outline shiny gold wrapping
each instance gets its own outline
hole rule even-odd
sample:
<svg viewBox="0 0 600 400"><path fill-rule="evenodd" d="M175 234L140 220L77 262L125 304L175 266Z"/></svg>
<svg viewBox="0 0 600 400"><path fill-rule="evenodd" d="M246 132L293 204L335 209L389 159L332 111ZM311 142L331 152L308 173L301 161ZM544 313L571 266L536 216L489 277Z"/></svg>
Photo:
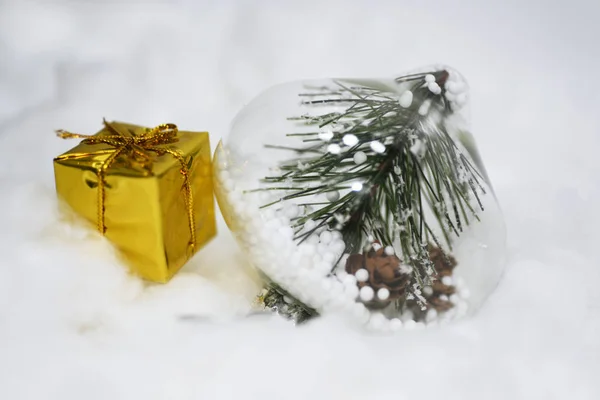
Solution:
<svg viewBox="0 0 600 400"><path fill-rule="evenodd" d="M152 130L135 125L113 122L105 124L105 128L54 160L56 188L58 195L72 207L74 211L98 226L108 239L116 245L133 272L146 279L157 282L167 282L198 249L216 234L210 148L208 132L175 131L168 141L146 140L149 144L137 139L145 137ZM111 140L118 134L124 136L123 141ZM84 135L68 134L72 137L85 137ZM99 142L103 137L107 143Z"/></svg>

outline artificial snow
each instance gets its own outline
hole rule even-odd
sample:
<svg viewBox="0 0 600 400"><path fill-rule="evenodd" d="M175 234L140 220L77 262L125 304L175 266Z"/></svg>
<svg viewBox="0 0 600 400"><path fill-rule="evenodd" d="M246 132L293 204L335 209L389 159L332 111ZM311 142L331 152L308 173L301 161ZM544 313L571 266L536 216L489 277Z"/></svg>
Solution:
<svg viewBox="0 0 600 400"><path fill-rule="evenodd" d="M449 399L600 399L600 290L600 258L596 249L600 239L600 162L599 84L595 79L582 85L579 72L600 69L600 54L594 50L600 29L593 19L600 11L598 2L572 1L568 3L527 1L485 2L362 2L219 2L163 1L96 4L89 2L30 3L22 0L0 3L0 248L0 399ZM276 317L249 314L254 296L261 290L257 274L247 265L221 218L219 237L206 247L167 285L150 285L128 275L108 243L71 213L58 207L53 186L52 158L74 145L53 136L54 128L92 134L101 127L101 117L152 126L167 121L189 130L209 130L214 147L239 109L262 90L275 83L313 77L384 77L433 62L445 62L460 71L469 82L473 131L507 221L509 262L498 288L475 317L456 324L427 329L411 320L390 322L395 335L379 335L349 327L334 318L323 318L298 328ZM449 90L460 97L462 88L451 85Z"/></svg>

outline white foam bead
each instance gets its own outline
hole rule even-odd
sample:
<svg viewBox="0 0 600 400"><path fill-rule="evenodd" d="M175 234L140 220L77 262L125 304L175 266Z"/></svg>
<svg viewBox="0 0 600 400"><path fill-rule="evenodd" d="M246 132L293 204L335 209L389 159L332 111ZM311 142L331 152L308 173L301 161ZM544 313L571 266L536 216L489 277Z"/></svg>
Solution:
<svg viewBox="0 0 600 400"><path fill-rule="evenodd" d="M443 294L442 293L439 297L440 300L443 301L448 301L449 299L447 295Z"/></svg>
<svg viewBox="0 0 600 400"><path fill-rule="evenodd" d="M438 315L436 310L432 308L427 311L426 318L427 321L432 321L436 319L437 319L437 315Z"/></svg>
<svg viewBox="0 0 600 400"><path fill-rule="evenodd" d="M363 184L360 182L354 182L351 186L351 190L357 192L362 190L363 188Z"/></svg>
<svg viewBox="0 0 600 400"><path fill-rule="evenodd" d="M284 275L277 281L283 286L289 287L292 286L294 284L295 280L290 277L286 275Z"/></svg>
<svg viewBox="0 0 600 400"><path fill-rule="evenodd" d="M464 92L466 88L466 84L463 82L453 81L455 82L448 82L447 87L448 90L455 94L460 94Z"/></svg>
<svg viewBox="0 0 600 400"><path fill-rule="evenodd" d="M414 318L414 315L412 311L410 310L405 310L401 316L401 319L404 323Z"/></svg>
<svg viewBox="0 0 600 400"><path fill-rule="evenodd" d="M294 236L294 232L292 228L289 226L284 226L280 228L279 228L278 232L282 235L281 236L283 239L292 240Z"/></svg>
<svg viewBox="0 0 600 400"><path fill-rule="evenodd" d="M442 284L449 286L453 284L453 280L451 276L443 276L441 280Z"/></svg>
<svg viewBox="0 0 600 400"><path fill-rule="evenodd" d="M249 224L253 225L255 224L256 216L253 212L256 207L255 205L248 202L245 202L242 209L242 213L241 217Z"/></svg>
<svg viewBox="0 0 600 400"><path fill-rule="evenodd" d="M359 295L360 291L357 285L347 285L346 287L345 285L344 291L347 297L353 300L355 300Z"/></svg>
<svg viewBox="0 0 600 400"><path fill-rule="evenodd" d="M370 314L366 307L363 304L359 303L354 303L352 310L352 313L356 320L361 323L367 323L370 317Z"/></svg>
<svg viewBox="0 0 600 400"><path fill-rule="evenodd" d="M316 224L316 222L312 220L307 220L304 225L304 230L306 231L310 231L315 228Z"/></svg>
<svg viewBox="0 0 600 400"><path fill-rule="evenodd" d="M384 315L378 312L373 312L375 313L371 313L369 320L368 325L369 328L375 331L383 331L385 328L385 324L387 320ZM388 326L389 328L389 324L388 322Z"/></svg>
<svg viewBox="0 0 600 400"><path fill-rule="evenodd" d="M386 146L382 143L378 141L372 141L370 144L371 149L375 152L378 153L384 153L386 149Z"/></svg>
<svg viewBox="0 0 600 400"><path fill-rule="evenodd" d="M380 288L377 292L377 298L380 300L384 301L388 299L390 295L390 291L386 288Z"/></svg>
<svg viewBox="0 0 600 400"><path fill-rule="evenodd" d="M317 264L313 270L310 270L307 276L308 281L313 285L313 283L315 287L318 287L319 282L323 279L324 275L319 269L319 268L323 266L321 264Z"/></svg>
<svg viewBox="0 0 600 400"><path fill-rule="evenodd" d="M227 197L229 202L233 204L234 203L241 203L242 201L242 194L238 191L234 191L236 190L228 192Z"/></svg>
<svg viewBox="0 0 600 400"><path fill-rule="evenodd" d="M281 235L276 233L277 234L274 234L270 235L269 241L270 245L274 248L278 248L283 245L284 241L284 240Z"/></svg>
<svg viewBox="0 0 600 400"><path fill-rule="evenodd" d="M410 107L412 103L413 99L413 94L410 90L406 90L408 91L403 92L400 97L399 99L399 103L401 107L406 108Z"/></svg>
<svg viewBox="0 0 600 400"><path fill-rule="evenodd" d="M359 151L354 154L353 159L354 163L358 165L362 164L367 161L367 156L364 152L360 151Z"/></svg>
<svg viewBox="0 0 600 400"><path fill-rule="evenodd" d="M347 275L343 277L342 284L343 282L344 286L355 286L357 285L357 281L356 277L350 274L347 274Z"/></svg>
<svg viewBox="0 0 600 400"><path fill-rule="evenodd" d="M261 193L260 191L258 196L261 203L265 203L270 201L273 195L270 193L266 191L262 191Z"/></svg>
<svg viewBox="0 0 600 400"><path fill-rule="evenodd" d="M234 190L235 186L235 182L230 178L228 178L221 181L221 185L226 190L231 192Z"/></svg>
<svg viewBox="0 0 600 400"><path fill-rule="evenodd" d="M374 296L374 289L368 286L365 286L360 289L360 297L362 301L367 302L373 300Z"/></svg>
<svg viewBox="0 0 600 400"><path fill-rule="evenodd" d="M454 101L456 99L456 95L450 92L446 92L445 95L446 99L449 101Z"/></svg>
<svg viewBox="0 0 600 400"><path fill-rule="evenodd" d="M415 329L423 329L425 328L425 324L422 322L416 322L415 325Z"/></svg>
<svg viewBox="0 0 600 400"><path fill-rule="evenodd" d="M301 246L301 250L304 254L311 255L315 254L317 252L316 247L316 245L311 243L303 243Z"/></svg>
<svg viewBox="0 0 600 400"><path fill-rule="evenodd" d="M286 271L287 276L292 280L297 281L299 268L294 266L290 264L289 268Z"/></svg>
<svg viewBox="0 0 600 400"><path fill-rule="evenodd" d="M463 299L468 299L470 296L470 291L468 288L464 287L459 290L459 296Z"/></svg>
<svg viewBox="0 0 600 400"><path fill-rule="evenodd" d="M340 240L344 237L343 236L340 231L336 230L332 230L331 232L333 240Z"/></svg>
<svg viewBox="0 0 600 400"><path fill-rule="evenodd" d="M319 236L315 234L311 234L305 242L306 243L314 245L318 245L319 241Z"/></svg>
<svg viewBox="0 0 600 400"><path fill-rule="evenodd" d="M438 319L427 322L426 327L427 328L434 328L438 326L439 324Z"/></svg>
<svg viewBox="0 0 600 400"><path fill-rule="evenodd" d="M346 246L342 239L335 239L334 240L330 246L331 250L336 254L339 255L345 250ZM345 261L344 259L344 263L345 265Z"/></svg>
<svg viewBox="0 0 600 400"><path fill-rule="evenodd" d="M460 300L460 297L456 294L451 294L453 295L449 296L449 301L456 305Z"/></svg>
<svg viewBox="0 0 600 400"><path fill-rule="evenodd" d="M382 248L382 245L378 243L373 243L372 246L373 250L377 251Z"/></svg>
<svg viewBox="0 0 600 400"><path fill-rule="evenodd" d="M326 197L328 201L333 202L337 201L340 197L340 195L339 191L335 190L334 191L330 191L326 193Z"/></svg>
<svg viewBox="0 0 600 400"><path fill-rule="evenodd" d="M457 306L457 313L462 316L465 315L469 307L467 302L460 302Z"/></svg>
<svg viewBox="0 0 600 400"><path fill-rule="evenodd" d="M337 144L334 143L327 146L327 151L332 154L336 154L334 155L340 154L341 150L341 147Z"/></svg>
<svg viewBox="0 0 600 400"><path fill-rule="evenodd" d="M347 276L351 276L344 270L346 269L340 269L336 272L336 276L339 282L343 285L344 279L346 279Z"/></svg>
<svg viewBox="0 0 600 400"><path fill-rule="evenodd" d="M426 82L430 83L431 82L435 82L435 76L431 74L429 74L425 75L425 78L424 78Z"/></svg>
<svg viewBox="0 0 600 400"><path fill-rule="evenodd" d="M450 309L443 313L443 321L449 321L453 320L456 316L456 307L454 307ZM442 320L439 321L442 322Z"/></svg>
<svg viewBox="0 0 600 400"><path fill-rule="evenodd" d="M324 261L322 261L315 265L315 271L316 271L322 276L324 276L330 273L332 267L331 263Z"/></svg>
<svg viewBox="0 0 600 400"><path fill-rule="evenodd" d="M425 100L421 105L418 110L418 113L422 116L426 115L429 111L429 109L431 104L430 100Z"/></svg>
<svg viewBox="0 0 600 400"><path fill-rule="evenodd" d="M352 146L356 145L359 141L357 137L355 135L351 134L345 134L342 140L344 144L348 146Z"/></svg>
<svg viewBox="0 0 600 400"><path fill-rule="evenodd" d="M401 320L397 318L394 318L390 320L390 329L393 331L398 331L403 328L402 327L403 325Z"/></svg>
<svg viewBox="0 0 600 400"><path fill-rule="evenodd" d="M416 322L412 319L410 319L403 322L403 325L406 330L412 330L416 328Z"/></svg>
<svg viewBox="0 0 600 400"><path fill-rule="evenodd" d="M354 298L349 298L346 296L340 310L345 316L349 316L351 315L354 304L356 304L356 299Z"/></svg>
<svg viewBox="0 0 600 400"><path fill-rule="evenodd" d="M261 218L264 220L262 221L267 221L275 218L275 210L271 208L268 208L261 212Z"/></svg>
<svg viewBox="0 0 600 400"><path fill-rule="evenodd" d="M435 82L429 82L427 86L428 86L429 91L435 94L439 94L441 93L441 89L437 83Z"/></svg>
<svg viewBox="0 0 600 400"><path fill-rule="evenodd" d="M297 279L300 280L305 280L307 275L308 275L308 270L307 270L303 268L299 268L297 271Z"/></svg>
<svg viewBox="0 0 600 400"><path fill-rule="evenodd" d="M312 295L308 298L310 299L309 304L316 308L319 308L329 299L324 296L322 291L313 291Z"/></svg>
<svg viewBox="0 0 600 400"><path fill-rule="evenodd" d="M271 230L275 230L277 229L283 225L279 219L278 218L274 218L265 222L264 227Z"/></svg>
<svg viewBox="0 0 600 400"><path fill-rule="evenodd" d="M282 210L278 217L279 220L282 225L286 225L286 226L290 225L291 220L290 219L286 214L285 216L285 212L286 211Z"/></svg>
<svg viewBox="0 0 600 400"><path fill-rule="evenodd" d="M301 259L302 259L302 253L298 247L295 251L290 254L289 259L290 263L297 265L299 264Z"/></svg>
<svg viewBox="0 0 600 400"><path fill-rule="evenodd" d="M318 135L319 139L323 141L328 141L332 139L334 135L333 130L330 126L327 126L322 128Z"/></svg>
<svg viewBox="0 0 600 400"><path fill-rule="evenodd" d="M322 255L317 252L313 254L311 258L311 262L313 269L314 269L316 265L322 262Z"/></svg>
<svg viewBox="0 0 600 400"><path fill-rule="evenodd" d="M357 270L355 274L356 280L359 282L366 282L369 278L369 273L366 269L362 268L358 270Z"/></svg>
<svg viewBox="0 0 600 400"><path fill-rule="evenodd" d="M337 282L333 279L329 278L325 278L328 279L331 283L331 287L329 291L332 296L341 296L344 292L345 289L343 284L339 282Z"/></svg>
<svg viewBox="0 0 600 400"><path fill-rule="evenodd" d="M326 253L330 251L330 246L322 243L318 243L317 246L317 251L320 256L322 256Z"/></svg>
<svg viewBox="0 0 600 400"><path fill-rule="evenodd" d="M333 238L332 233L326 230L321 233L319 237L321 243L325 244L329 244L332 240Z"/></svg>
<svg viewBox="0 0 600 400"><path fill-rule="evenodd" d="M327 296L324 305L326 305L328 309L339 310L345 307L346 301L347 303L345 292L343 291L336 291L332 290L327 292Z"/></svg>
<svg viewBox="0 0 600 400"><path fill-rule="evenodd" d="M385 254L390 256L395 254L395 251L393 247L391 246L386 246L384 250Z"/></svg>
<svg viewBox="0 0 600 400"><path fill-rule="evenodd" d="M430 286L424 286L422 290L423 295L427 297L431 296L433 293L433 288Z"/></svg>
<svg viewBox="0 0 600 400"><path fill-rule="evenodd" d="M332 252L328 251L323 254L323 260L329 264L327 265L333 266L333 264L336 260L337 259L336 255Z"/></svg>
<svg viewBox="0 0 600 400"><path fill-rule="evenodd" d="M300 213L300 208L297 204L293 203L292 203L288 205L284 208L285 216L291 219L296 218Z"/></svg>
<svg viewBox="0 0 600 400"><path fill-rule="evenodd" d="M218 175L220 181L224 181L230 178L230 172L227 170L221 170Z"/></svg>
<svg viewBox="0 0 600 400"><path fill-rule="evenodd" d="M466 103L467 99L467 94L465 93L461 93L457 95L455 101L458 105L463 105Z"/></svg>
<svg viewBox="0 0 600 400"><path fill-rule="evenodd" d="M321 282L321 288L325 291L329 293L332 288L333 285L332 280L331 278L324 278Z"/></svg>

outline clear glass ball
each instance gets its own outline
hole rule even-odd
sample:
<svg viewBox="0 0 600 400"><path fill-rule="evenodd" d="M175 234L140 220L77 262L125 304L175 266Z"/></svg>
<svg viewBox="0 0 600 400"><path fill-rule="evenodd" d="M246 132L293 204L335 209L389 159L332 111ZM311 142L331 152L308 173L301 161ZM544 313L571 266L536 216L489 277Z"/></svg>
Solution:
<svg viewBox="0 0 600 400"><path fill-rule="evenodd" d="M214 168L217 199L226 221L249 260L266 278L267 286L261 297L266 306L299 321L321 314L336 313L377 330L393 330L402 326L454 319L476 311L499 282L505 263L505 226L488 176L468 128L468 87L460 74L446 66L431 66L389 79L332 79L290 82L266 90L245 107L233 121L229 136L219 143L215 153Z"/></svg>

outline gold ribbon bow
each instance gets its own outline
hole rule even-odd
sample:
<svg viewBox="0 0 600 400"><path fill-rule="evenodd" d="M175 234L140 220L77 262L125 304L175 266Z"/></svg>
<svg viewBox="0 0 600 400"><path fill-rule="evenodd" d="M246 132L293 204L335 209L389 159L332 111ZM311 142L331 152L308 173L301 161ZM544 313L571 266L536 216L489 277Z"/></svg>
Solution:
<svg viewBox="0 0 600 400"><path fill-rule="evenodd" d="M110 155L97 170L98 183L97 226L100 233L104 235L106 231L104 218L105 182L106 171L110 168L119 155L125 152L147 159L149 158L146 152L151 151L159 155L170 154L181 164L180 172L183 177L190 234L190 245L193 249L196 244L196 237L193 198L188 166L184 157L180 151L160 146L172 143L177 141L178 127L174 124L169 123L159 125L138 136L124 136L109 122L103 120L104 127L113 134L104 136L76 134L62 130L56 130L57 136L64 139L78 138L83 139L82 143L91 144L107 144L115 148L100 152Z"/></svg>

